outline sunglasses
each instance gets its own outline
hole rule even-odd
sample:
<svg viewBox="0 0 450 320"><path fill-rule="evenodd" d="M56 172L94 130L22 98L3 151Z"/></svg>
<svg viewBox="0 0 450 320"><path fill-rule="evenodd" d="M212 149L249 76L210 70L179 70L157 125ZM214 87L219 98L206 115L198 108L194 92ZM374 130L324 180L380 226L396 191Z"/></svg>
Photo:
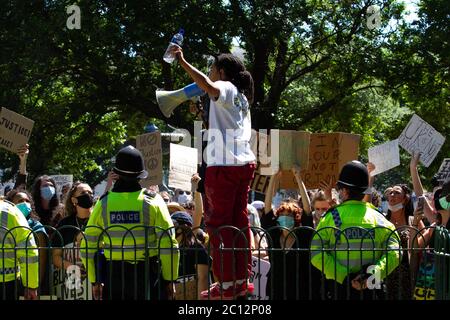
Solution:
<svg viewBox="0 0 450 320"><path fill-rule="evenodd" d="M187 194L185 195L189 195L192 193L189 191L185 191L179 190L181 191L177 191L177 194L180 195Z"/></svg>

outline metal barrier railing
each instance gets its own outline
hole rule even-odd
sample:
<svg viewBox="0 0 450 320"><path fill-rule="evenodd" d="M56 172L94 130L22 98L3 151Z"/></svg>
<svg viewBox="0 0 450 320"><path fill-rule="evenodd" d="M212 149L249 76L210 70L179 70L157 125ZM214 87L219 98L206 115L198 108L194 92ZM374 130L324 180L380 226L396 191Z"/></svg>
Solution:
<svg viewBox="0 0 450 320"><path fill-rule="evenodd" d="M226 229L233 233L233 245L228 248L221 246L213 248L210 241L201 242L195 231L179 226L165 231L156 227L140 226L131 229L121 228L98 229L99 236L95 247L88 245L89 236L76 227L66 226L57 229L46 227L45 246L35 246L33 239L38 236L29 229L27 238L16 242L17 227L11 230L0 228L0 299L21 299L24 289L39 274L38 299L62 300L93 299L100 294L102 299L168 299L166 288L171 284L163 279L163 274L173 274L177 264L175 257L179 256L178 278L175 283L176 293L173 298L179 300L195 300L200 298L200 292L207 289L221 273L231 269L233 274L237 266L237 260L245 256L246 279L256 287L253 293L244 298L255 300L270 300L397 299L401 300L418 299L431 299L450 300L450 238L448 230L441 227L418 230L407 226L390 232L382 247L375 241L379 228L370 229L350 228L339 232L339 243L329 243L323 235L338 232L335 227L316 230L309 227L300 227L290 231L277 226L266 230L259 228L250 228L251 240L245 236L247 230L239 230L230 226L223 226L208 236L219 238L219 243L223 243L221 236ZM365 277L370 288L359 291L354 289L352 281L332 281L341 274ZM212 271L212 257L215 251L221 262L226 254L232 258L227 264L221 263L215 275ZM175 235L181 236L179 246L161 247L162 239ZM387 270L394 269L388 274L358 273L360 267ZM425 234L433 229L432 241L425 243ZM65 270L55 267L55 261L61 258ZM99 285L92 286L91 278L94 274ZM83 255L92 263L80 263ZM311 262L314 257L318 262L315 267ZM21 274L21 282L15 280Z"/></svg>

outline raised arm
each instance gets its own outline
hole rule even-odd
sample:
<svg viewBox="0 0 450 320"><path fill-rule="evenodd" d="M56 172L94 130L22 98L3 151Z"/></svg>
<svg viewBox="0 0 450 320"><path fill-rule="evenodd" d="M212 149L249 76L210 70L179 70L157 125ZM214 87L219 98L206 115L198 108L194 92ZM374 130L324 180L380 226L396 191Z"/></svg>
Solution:
<svg viewBox="0 0 450 320"><path fill-rule="evenodd" d="M27 159L29 152L29 145L27 144L20 147L17 152L20 161L19 168L19 173L17 177L15 182L14 189L18 188L21 184L26 186L27 180L27 174L26 169Z"/></svg>
<svg viewBox="0 0 450 320"><path fill-rule="evenodd" d="M185 60L183 54L181 47L174 48L174 53L178 58L179 63L183 68L197 84L201 89L208 93L209 96L215 99L219 97L220 93L220 90L216 84L211 80L203 73L194 67Z"/></svg>
<svg viewBox="0 0 450 320"><path fill-rule="evenodd" d="M193 224L192 229L200 228L202 218L203 214L203 204L202 197L201 193L197 191L198 187L198 184L201 179L198 173L197 173L192 176L191 181L191 190L194 196L195 210L194 209L193 220Z"/></svg>
<svg viewBox="0 0 450 320"><path fill-rule="evenodd" d="M311 202L309 197L305 186L302 180L300 172L300 167L296 165L292 168L292 171L296 179L301 197L304 211L307 215L310 215L312 211L311 208Z"/></svg>
<svg viewBox="0 0 450 320"><path fill-rule="evenodd" d="M265 197L265 201L264 212L265 214L271 211L272 207L272 199L275 192L275 189L278 184L279 180L281 176L281 171L279 171L273 175L270 180Z"/></svg>
<svg viewBox="0 0 450 320"><path fill-rule="evenodd" d="M368 188L372 189L374 182L375 178L376 177L370 174L376 169L374 168L376 168L374 164L370 162L368 162L367 165L367 167L369 175ZM372 203L372 195L370 194L366 194L363 199L364 202Z"/></svg>
<svg viewBox="0 0 450 320"><path fill-rule="evenodd" d="M416 153L412 155L410 163L410 171L414 192L418 198L423 195L423 188L418 171L418 165L420 158L420 153ZM425 216L430 223L436 222L436 217L435 217L433 208L426 197L425 199L423 209Z"/></svg>

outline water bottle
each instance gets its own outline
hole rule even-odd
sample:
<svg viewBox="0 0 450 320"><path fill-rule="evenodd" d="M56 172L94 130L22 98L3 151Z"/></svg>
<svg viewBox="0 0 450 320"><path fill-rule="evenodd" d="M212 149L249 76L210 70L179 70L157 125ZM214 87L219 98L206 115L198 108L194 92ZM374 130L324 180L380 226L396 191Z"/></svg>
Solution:
<svg viewBox="0 0 450 320"><path fill-rule="evenodd" d="M173 36L165 53L163 57L164 61L170 64L175 60L175 56L172 51L174 46L181 47L183 40L184 30L180 29L178 33Z"/></svg>

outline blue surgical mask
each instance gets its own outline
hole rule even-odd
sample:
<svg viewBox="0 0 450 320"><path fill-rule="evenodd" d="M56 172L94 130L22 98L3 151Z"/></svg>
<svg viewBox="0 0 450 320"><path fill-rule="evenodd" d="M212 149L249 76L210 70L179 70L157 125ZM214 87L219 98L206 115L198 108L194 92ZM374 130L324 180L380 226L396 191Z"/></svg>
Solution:
<svg viewBox="0 0 450 320"><path fill-rule="evenodd" d="M32 210L30 203L26 202L23 202L16 205L16 206L23 214L27 219Z"/></svg>
<svg viewBox="0 0 450 320"><path fill-rule="evenodd" d="M279 225L286 228L291 229L294 227L295 223L295 221L293 217L291 216L279 216L277 220Z"/></svg>
<svg viewBox="0 0 450 320"><path fill-rule="evenodd" d="M449 210L450 208L450 201L449 203L446 199L446 197L441 197L439 200L439 202L441 206L444 210Z"/></svg>
<svg viewBox="0 0 450 320"><path fill-rule="evenodd" d="M41 196L43 199L48 201L52 199L55 194L55 188L52 186L45 186L40 189L41 191Z"/></svg>

